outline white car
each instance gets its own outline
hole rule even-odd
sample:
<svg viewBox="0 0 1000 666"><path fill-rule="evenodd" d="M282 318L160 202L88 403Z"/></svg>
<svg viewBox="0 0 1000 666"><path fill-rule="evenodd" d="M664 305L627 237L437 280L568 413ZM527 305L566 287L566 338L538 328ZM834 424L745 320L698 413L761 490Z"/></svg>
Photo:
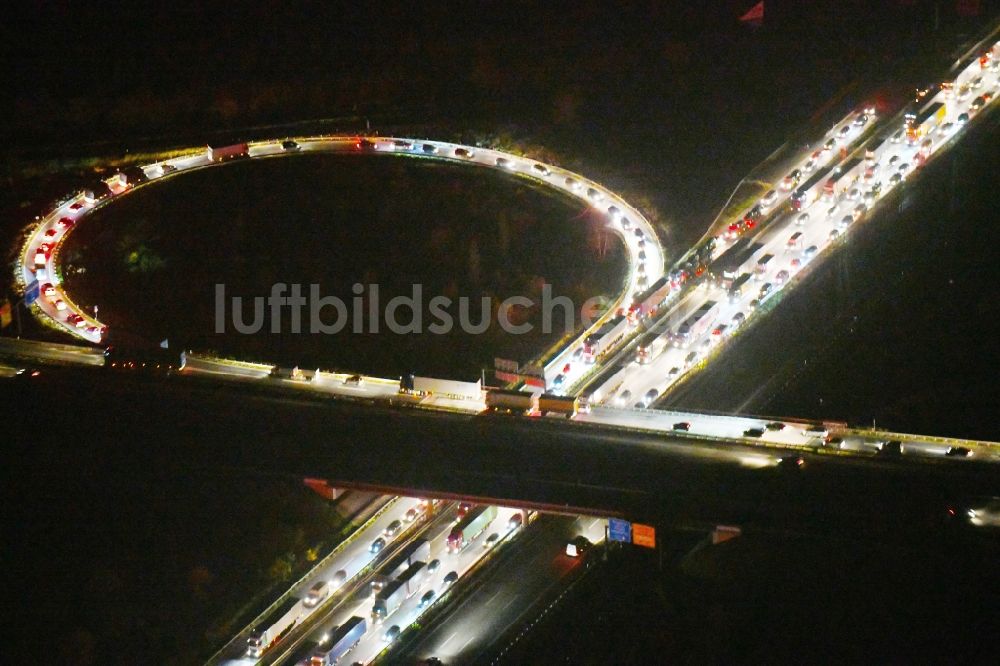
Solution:
<svg viewBox="0 0 1000 666"><path fill-rule="evenodd" d="M804 225L809 222L810 217L809 213L806 212L799 215L796 220L796 224L800 225Z"/></svg>
<svg viewBox="0 0 1000 666"><path fill-rule="evenodd" d="M771 189L761 200L761 204L764 208L768 208L774 205L777 199L777 192Z"/></svg>

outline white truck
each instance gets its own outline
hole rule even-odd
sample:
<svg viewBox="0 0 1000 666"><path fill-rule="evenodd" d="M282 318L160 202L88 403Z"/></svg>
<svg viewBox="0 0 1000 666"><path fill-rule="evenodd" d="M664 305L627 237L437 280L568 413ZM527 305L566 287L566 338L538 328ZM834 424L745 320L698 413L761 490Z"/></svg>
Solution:
<svg viewBox="0 0 1000 666"><path fill-rule="evenodd" d="M295 626L304 615L303 607L299 599L290 597L264 619L252 632L247 642L247 657L260 658L272 647L281 641Z"/></svg>

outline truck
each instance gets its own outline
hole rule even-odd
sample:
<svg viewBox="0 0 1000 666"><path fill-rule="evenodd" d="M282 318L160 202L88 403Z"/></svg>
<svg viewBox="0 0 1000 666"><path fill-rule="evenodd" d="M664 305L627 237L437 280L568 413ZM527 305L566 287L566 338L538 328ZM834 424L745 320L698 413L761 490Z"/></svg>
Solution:
<svg viewBox="0 0 1000 666"><path fill-rule="evenodd" d="M671 286L668 278L665 276L660 278L642 292L635 297L629 311L630 315L633 319L638 319L649 315L655 312L658 307L666 298L670 294Z"/></svg>
<svg viewBox="0 0 1000 666"><path fill-rule="evenodd" d="M853 183L857 180L858 174L854 173L856 168L862 161L862 157L855 157L850 160L842 164L838 167L834 171L824 185L823 190L824 197L832 200L849 189Z"/></svg>
<svg viewBox="0 0 1000 666"><path fill-rule="evenodd" d="M538 410L543 416L549 413L563 414L568 418L575 416L579 410L579 401L576 397L566 396L561 396L550 394L542 394L538 399Z"/></svg>
<svg viewBox="0 0 1000 666"><path fill-rule="evenodd" d="M485 505L472 508L455 526L447 538L447 551L452 554L459 553L491 524L497 518L497 510L496 506Z"/></svg>
<svg viewBox="0 0 1000 666"><path fill-rule="evenodd" d="M372 620L376 623L381 623L399 608L403 601L408 597L406 583L397 579L387 584L377 595L372 608Z"/></svg>
<svg viewBox="0 0 1000 666"><path fill-rule="evenodd" d="M883 145L885 144L886 140L885 135L880 137L877 137L868 142L865 147L865 160L868 165L871 165L877 162L879 154Z"/></svg>
<svg viewBox="0 0 1000 666"><path fill-rule="evenodd" d="M584 339L583 352L585 362L592 364L600 356L615 345L624 335L628 326L628 319L623 315L617 315L603 325L595 332Z"/></svg>
<svg viewBox="0 0 1000 666"><path fill-rule="evenodd" d="M427 395L438 395L454 399L471 400L482 400L482 390L481 379L474 382L467 382L410 375L406 375L400 379L400 392L422 396Z"/></svg>
<svg viewBox="0 0 1000 666"><path fill-rule="evenodd" d="M304 615L304 610L298 598L289 598L280 605L253 629L250 636L247 640L247 647L246 656L254 658L259 658L280 641L292 630Z"/></svg>
<svg viewBox="0 0 1000 666"><path fill-rule="evenodd" d="M755 274L758 279L762 279L767 273L771 266L770 262L774 259L773 254L764 254L758 261L755 267Z"/></svg>
<svg viewBox="0 0 1000 666"><path fill-rule="evenodd" d="M710 300L704 303L679 326L674 338L674 345L683 349L712 327L718 311L718 302Z"/></svg>
<svg viewBox="0 0 1000 666"><path fill-rule="evenodd" d="M905 119L905 132L907 143L915 146L921 139L932 131L943 122L947 112L946 105L942 102L931 102L917 114L907 113Z"/></svg>
<svg viewBox="0 0 1000 666"><path fill-rule="evenodd" d="M747 284L752 279L752 274L748 272L744 272L733 282L728 291L728 298L731 303L735 303L739 301L743 294Z"/></svg>
<svg viewBox="0 0 1000 666"><path fill-rule="evenodd" d="M409 544L399 552L383 566L380 573L388 580L395 579L409 567L416 562L421 561L425 562L430 560L430 545L427 539L419 538Z"/></svg>
<svg viewBox="0 0 1000 666"><path fill-rule="evenodd" d="M304 370L296 366L290 368L285 366L277 366L273 366L269 374L272 378L306 382L312 381L318 374L320 370Z"/></svg>
<svg viewBox="0 0 1000 666"><path fill-rule="evenodd" d="M586 385L585 389L580 395L588 404L593 405L601 403L605 397L613 395L623 382L626 371L626 363L624 361L606 365L600 373Z"/></svg>
<svg viewBox="0 0 1000 666"><path fill-rule="evenodd" d="M416 561L407 568L397 579L406 589L406 597L410 598L423 586L427 574L425 561Z"/></svg>
<svg viewBox="0 0 1000 666"><path fill-rule="evenodd" d="M330 638L329 647L321 646L314 652L309 666L334 666L352 649L358 644L367 631L367 623L363 617L353 616L333 632Z"/></svg>
<svg viewBox="0 0 1000 666"><path fill-rule="evenodd" d="M799 211L807 208L818 199L821 193L822 184L834 168L831 165L817 171L804 183L795 190L790 198L794 210Z"/></svg>
<svg viewBox="0 0 1000 666"><path fill-rule="evenodd" d="M249 147L247 143L238 143L236 144L216 147L211 145L207 146L206 155L208 160L212 162L220 162L233 159L247 157L249 153Z"/></svg>
<svg viewBox="0 0 1000 666"><path fill-rule="evenodd" d="M730 248L726 250L712 266L712 275L714 283L719 287L726 290L730 289L734 281L741 273L743 266L748 261L763 247L763 243L755 242L751 243L749 237L743 237L734 243Z"/></svg>
<svg viewBox="0 0 1000 666"><path fill-rule="evenodd" d="M485 402L488 409L495 412L521 413L526 414L536 410L538 403L538 394L515 390L491 389L487 392Z"/></svg>

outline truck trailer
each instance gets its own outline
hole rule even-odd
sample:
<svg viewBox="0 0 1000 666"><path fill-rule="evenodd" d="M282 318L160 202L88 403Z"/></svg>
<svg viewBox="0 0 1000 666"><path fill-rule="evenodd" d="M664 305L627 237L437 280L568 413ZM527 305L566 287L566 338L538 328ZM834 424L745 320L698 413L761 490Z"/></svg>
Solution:
<svg viewBox="0 0 1000 666"><path fill-rule="evenodd" d="M623 315L617 315L603 325L595 332L585 338L583 346L583 354L586 363L594 363L598 357L614 346L624 335L628 326L628 319Z"/></svg>
<svg viewBox="0 0 1000 666"><path fill-rule="evenodd" d="M232 159L247 157L249 153L249 147L247 143L240 143L231 145L216 147L209 145L206 151L207 159L212 162L220 162Z"/></svg>
<svg viewBox="0 0 1000 666"><path fill-rule="evenodd" d="M492 389L486 393L486 407L492 411L515 413L527 413L535 411L538 405L538 394L514 390Z"/></svg>
<svg viewBox="0 0 1000 666"><path fill-rule="evenodd" d="M426 563L422 561L417 561L411 565L401 574L397 580L401 582L406 591L406 598L412 597L423 586L427 574L426 569Z"/></svg>
<svg viewBox="0 0 1000 666"><path fill-rule="evenodd" d="M375 623L380 623L397 610L405 599L408 597L406 584L402 581L398 580L394 580L385 586L378 594L374 602L372 610L372 618Z"/></svg>
<svg viewBox="0 0 1000 666"><path fill-rule="evenodd" d="M454 554L460 552L490 525L497 516L497 507L487 505L472 508L459 522L452 530L447 540L447 546L448 552Z"/></svg>
<svg viewBox="0 0 1000 666"><path fill-rule="evenodd" d="M481 381L469 382L408 375L401 378L400 387L401 392L419 395L438 395L454 399L473 400L480 400L482 396L482 390Z"/></svg>
<svg viewBox="0 0 1000 666"><path fill-rule="evenodd" d="M549 413L553 413L562 414L569 418L576 415L579 410L579 402L578 398L569 396L559 396L551 394L543 394L538 399L538 410L543 416Z"/></svg>
<svg viewBox="0 0 1000 666"><path fill-rule="evenodd" d="M412 542L391 559L382 569L380 573L387 579L391 580L397 577L413 564L419 561L425 562L430 560L430 543L425 538L419 538Z"/></svg>
<svg viewBox="0 0 1000 666"><path fill-rule="evenodd" d="M304 615L304 611L299 598L290 598L281 604L254 629L247 641L247 656L254 658L259 658L289 633Z"/></svg>
<svg viewBox="0 0 1000 666"><path fill-rule="evenodd" d="M367 631L367 624L364 618L356 616L352 616L333 633L330 639L329 648L322 646L315 651L310 662L310 666L334 666L352 649L356 646Z"/></svg>

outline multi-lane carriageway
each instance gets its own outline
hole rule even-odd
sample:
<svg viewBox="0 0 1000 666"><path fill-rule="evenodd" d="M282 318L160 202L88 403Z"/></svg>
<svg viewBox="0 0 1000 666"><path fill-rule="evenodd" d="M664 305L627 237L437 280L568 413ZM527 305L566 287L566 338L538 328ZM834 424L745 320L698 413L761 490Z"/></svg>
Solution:
<svg viewBox="0 0 1000 666"><path fill-rule="evenodd" d="M759 226L736 233L754 249L735 273L748 276L740 293L732 293L710 268L702 277L671 290L653 317L632 328L627 339L589 365L580 358L583 338L630 304L632 296L665 275L663 251L650 224L639 212L598 184L563 169L499 151L441 142L398 138L314 137L293 142L269 141L248 144L249 158L264 158L307 151L367 152L463 162L516 173L560 190L606 212L609 226L623 237L630 258L627 285L610 311L545 363L546 382L561 374L568 393L587 395L592 409L574 417L581 422L665 431L686 436L742 440L765 422L758 418L654 411L646 409L687 372L710 360L728 336L742 327L830 248L843 241L853 225L865 219L868 211L918 167L962 135L962 127L993 108L1000 85L1000 51L995 44L984 58L973 58L948 85L920 101L917 111L940 102L945 110L930 130L911 143L902 138L903 112L881 123L867 110L852 113L832 128L813 149L800 155L800 182L775 187L774 195L756 204L762 211ZM43 290L35 312L61 328L94 344L101 340L104 325L74 304L58 283L59 244L94 206L106 204L136 188L116 176L105 181L111 194L95 201L80 192L42 217L22 249L17 276L24 286L37 278ZM421 406L476 412L485 409L482 402L431 396L400 396L397 381L368 378L361 384L348 384L346 376L326 372L309 384L267 377L272 366L191 356L186 371L248 380L283 381L290 386L354 397L417 403ZM903 451L944 454L950 445L965 446L981 457L995 457L994 449L972 443L879 433L859 433L834 424L829 430L864 440L853 448L848 438L842 447L865 451L888 439L903 439ZM205 150L142 168L148 183L215 164ZM818 446L823 442L801 434L809 425L785 419L785 430L768 430L751 440L764 445ZM707 302L714 302L710 325L682 343L673 339L680 325ZM832 176L843 165L853 165L837 179L839 189L824 195L827 179L819 178L807 192L802 183L828 168ZM641 332L650 329L664 333L640 364L635 343ZM721 230L717 257L738 240ZM789 213L787 203L794 194L805 202L800 209ZM674 428L677 423L691 424L685 432Z"/></svg>

